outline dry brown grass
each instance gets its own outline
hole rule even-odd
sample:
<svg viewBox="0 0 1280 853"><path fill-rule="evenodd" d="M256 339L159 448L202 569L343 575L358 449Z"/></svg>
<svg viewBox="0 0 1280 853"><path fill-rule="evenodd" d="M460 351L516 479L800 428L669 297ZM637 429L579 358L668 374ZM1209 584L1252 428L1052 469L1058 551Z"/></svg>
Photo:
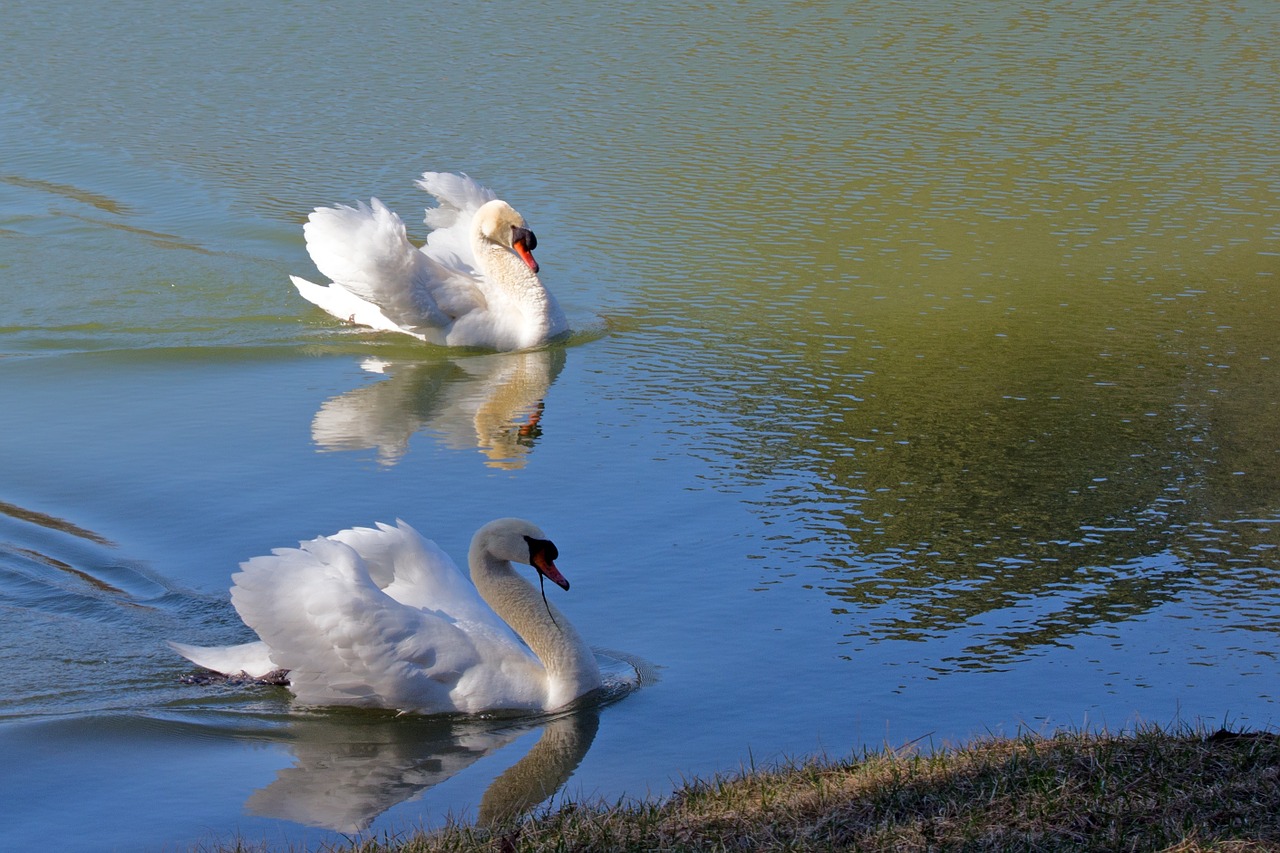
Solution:
<svg viewBox="0 0 1280 853"><path fill-rule="evenodd" d="M571 805L504 827L457 826L395 844L368 842L353 848L361 853L436 853L440 851L602 851L893 850L1280 851L1280 736L1269 733L1170 733L1153 728L1128 736L1065 734L985 740L965 747L922 754L912 751L886 751L839 763L804 763L769 772L753 772L691 784L665 802L588 807Z"/></svg>

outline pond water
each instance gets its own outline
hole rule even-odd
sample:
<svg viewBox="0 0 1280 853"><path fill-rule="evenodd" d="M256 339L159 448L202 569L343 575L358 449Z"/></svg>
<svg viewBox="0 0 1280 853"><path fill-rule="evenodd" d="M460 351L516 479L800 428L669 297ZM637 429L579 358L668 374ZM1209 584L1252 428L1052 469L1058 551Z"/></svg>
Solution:
<svg viewBox="0 0 1280 853"><path fill-rule="evenodd" d="M174 849L241 839L301 849L355 835L392 834L564 800L664 795L683 780L804 756L1031 730L1154 723L1273 728L1280 722L1280 405L1280 152L1280 8L1268 1L1005 4L1000 8L875 2L609 8L582 3L280 6L119 2L82 17L39 3L7 9L0 98L0 611L1 848ZM226 597L239 561L345 527L404 518L461 560L477 526L508 513L533 518L556 540L572 592L550 591L592 644L640 661L650 675L641 690L556 716L453 719L296 707L280 687L198 683L164 640L223 644L251 639ZM516 205L537 233L543 274L577 330L563 345L517 355L449 352L335 324L293 293L287 274L315 277L300 230L312 206L378 195L422 236L415 178L423 169L466 171Z"/></svg>

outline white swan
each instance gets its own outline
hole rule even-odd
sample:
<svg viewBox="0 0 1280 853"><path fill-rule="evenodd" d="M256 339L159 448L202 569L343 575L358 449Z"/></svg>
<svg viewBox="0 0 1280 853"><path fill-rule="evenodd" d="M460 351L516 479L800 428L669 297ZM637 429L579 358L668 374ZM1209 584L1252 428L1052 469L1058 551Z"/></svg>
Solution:
<svg viewBox="0 0 1280 853"><path fill-rule="evenodd" d="M409 242L403 220L374 197L369 204L315 208L304 227L308 252L319 271L333 281L328 287L294 276L290 278L303 297L339 319L381 330L403 332L433 344L511 350L534 347L568 331L568 323L558 303L537 277L539 267L532 254L537 240L518 211L466 176L426 172L416 184L437 198L440 206L427 210L425 223L433 229L420 250Z"/></svg>
<svg viewBox="0 0 1280 853"><path fill-rule="evenodd" d="M504 518L483 525L473 537L468 556L473 586L439 547L404 523L346 530L245 561L235 577L230 598L241 617L262 641L224 647L202 647L170 642L171 647L194 663L224 674L264 678L286 669L290 689L304 704L384 707L417 713L476 712L497 709L553 710L602 685L601 673L594 654L562 613L512 568L512 561L532 565L539 574L567 590L569 585L553 563L559 552L538 527L522 519Z"/></svg>

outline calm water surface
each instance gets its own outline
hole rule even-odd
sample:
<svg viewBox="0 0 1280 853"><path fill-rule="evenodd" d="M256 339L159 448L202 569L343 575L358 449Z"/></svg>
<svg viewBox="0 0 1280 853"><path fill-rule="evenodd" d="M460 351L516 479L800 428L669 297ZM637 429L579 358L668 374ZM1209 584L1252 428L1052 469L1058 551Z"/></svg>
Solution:
<svg viewBox="0 0 1280 853"><path fill-rule="evenodd" d="M600 11L587 3L302 10L223 1L196 11L125 1L83 17L45 6L9 4L0 66L0 401L0 797L7 805L0 848L162 849L235 839L300 846L524 809L547 799L663 795L683 779L801 755L1069 726L1123 728L1142 721L1274 728L1279 722L1280 347L1276 330L1280 263L1280 10L1271 2L1135 2L1022 4L957 14L949 4L805 4ZM461 559L473 530L494 516L533 517L556 538L573 590L558 600L593 644L639 659L652 674L642 690L560 715L457 720L295 707L279 688L187 682L192 670L162 643L249 640L226 597L238 561L346 526L404 517ZM292 292L287 273L313 274L299 228L314 205L378 195L415 227L425 202L411 180L424 169L465 170L519 207L539 234L542 269L579 331L562 346L527 354L448 353L331 324Z"/></svg>

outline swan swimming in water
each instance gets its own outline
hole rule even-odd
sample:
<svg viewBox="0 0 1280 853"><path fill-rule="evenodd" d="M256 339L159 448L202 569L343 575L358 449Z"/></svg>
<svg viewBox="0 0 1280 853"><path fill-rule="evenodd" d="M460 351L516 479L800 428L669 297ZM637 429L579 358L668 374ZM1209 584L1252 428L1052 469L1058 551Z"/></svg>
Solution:
<svg viewBox="0 0 1280 853"><path fill-rule="evenodd" d="M417 713L476 712L499 709L554 710L603 685L594 653L560 611L513 569L512 563L529 564L543 577L567 590L570 585L556 567L557 548L535 524L506 517L487 523L474 534L469 551L470 583L439 547L405 523L349 529L245 561L233 579L231 601L245 623L257 633L261 641L222 647L202 647L170 642L175 650L199 666L225 674L264 678L284 675L293 693L305 704L382 707Z"/></svg>
<svg viewBox="0 0 1280 853"><path fill-rule="evenodd" d="M558 303L538 277L539 266L532 254L538 242L522 216L510 205L465 175L425 172L416 185L438 198L439 206L427 210L424 222L433 229L421 249L409 242L403 220L374 197L369 204L315 208L304 227L307 249L318 270L333 281L326 287L292 275L291 279L302 296L340 320L381 330L402 332L436 345L480 347L504 351L536 347L568 331L568 323Z"/></svg>

